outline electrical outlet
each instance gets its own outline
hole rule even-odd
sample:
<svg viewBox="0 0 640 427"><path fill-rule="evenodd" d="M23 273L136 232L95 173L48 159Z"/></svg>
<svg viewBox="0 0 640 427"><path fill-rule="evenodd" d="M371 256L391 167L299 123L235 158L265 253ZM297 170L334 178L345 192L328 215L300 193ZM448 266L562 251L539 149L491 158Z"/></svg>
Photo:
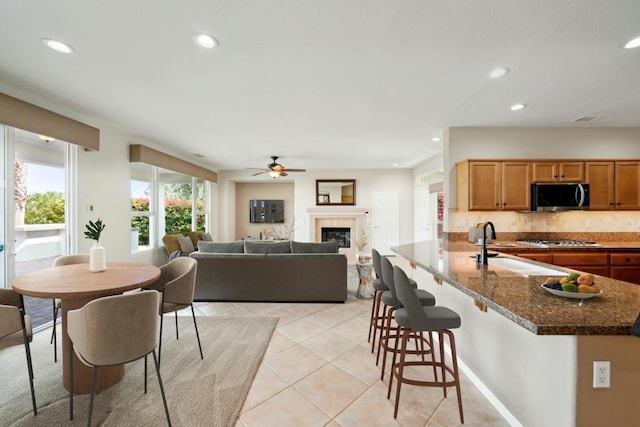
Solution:
<svg viewBox="0 0 640 427"><path fill-rule="evenodd" d="M593 361L593 388L610 388L610 361Z"/></svg>

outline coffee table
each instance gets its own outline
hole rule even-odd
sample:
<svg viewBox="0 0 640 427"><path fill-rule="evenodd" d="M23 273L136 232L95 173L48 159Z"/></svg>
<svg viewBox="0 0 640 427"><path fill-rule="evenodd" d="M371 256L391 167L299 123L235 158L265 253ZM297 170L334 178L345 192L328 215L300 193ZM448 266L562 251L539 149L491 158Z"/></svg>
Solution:
<svg viewBox="0 0 640 427"><path fill-rule="evenodd" d="M62 363L64 388L69 390L70 384L69 371L69 357L73 357L74 380L73 389L75 394L86 394L91 392L92 369L80 361L75 354L69 354L70 343L66 328L68 311L80 308L90 301L100 297L119 294L124 292L142 287L155 281L160 275L160 268L142 263L113 262L107 264L107 269L100 272L91 272L88 264L75 264L49 268L32 272L16 278L12 285L13 289L18 293L34 297L38 297L51 299L58 298L62 299L62 346L63 354ZM117 365L98 369L96 385L96 392L109 388L120 381L124 374L124 365Z"/></svg>

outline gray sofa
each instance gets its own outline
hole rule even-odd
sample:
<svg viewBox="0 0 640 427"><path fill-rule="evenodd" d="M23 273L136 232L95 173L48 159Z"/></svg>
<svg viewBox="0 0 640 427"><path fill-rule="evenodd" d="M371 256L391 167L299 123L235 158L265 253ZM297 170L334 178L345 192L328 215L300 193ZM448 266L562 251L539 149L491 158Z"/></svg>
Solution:
<svg viewBox="0 0 640 427"><path fill-rule="evenodd" d="M345 255L338 252L337 242L320 243L251 241L228 242L230 243L198 242L198 250L190 254L198 263L194 301L294 302L344 302L347 298L347 260Z"/></svg>

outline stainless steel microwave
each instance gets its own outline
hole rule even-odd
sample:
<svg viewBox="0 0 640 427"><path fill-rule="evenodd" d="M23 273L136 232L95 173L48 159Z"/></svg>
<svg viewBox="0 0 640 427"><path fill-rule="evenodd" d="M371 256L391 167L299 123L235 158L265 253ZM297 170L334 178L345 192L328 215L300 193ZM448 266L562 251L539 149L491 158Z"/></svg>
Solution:
<svg viewBox="0 0 640 427"><path fill-rule="evenodd" d="M531 211L552 211L575 210L584 210L589 209L590 204L589 193L589 184L575 183L533 183L531 186Z"/></svg>

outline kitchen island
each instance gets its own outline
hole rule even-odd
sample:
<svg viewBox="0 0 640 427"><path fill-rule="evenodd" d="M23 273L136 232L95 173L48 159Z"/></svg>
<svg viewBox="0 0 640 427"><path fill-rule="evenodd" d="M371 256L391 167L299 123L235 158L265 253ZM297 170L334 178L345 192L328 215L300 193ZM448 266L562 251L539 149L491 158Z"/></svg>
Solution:
<svg viewBox="0 0 640 427"><path fill-rule="evenodd" d="M640 286L596 275L596 282L603 290L602 294L584 302L552 295L540 287L546 276L525 275L491 265L491 257L488 266L476 265L473 252L465 242L450 242L446 241L421 242L395 247L393 251L411 263L413 276L420 286L435 295L438 304L450 307L462 316L462 327L455 331L459 358L472 373L471 378L482 383L479 388L486 388L513 417L510 422L527 426L640 425L640 417L634 407L635 396L640 385L640 339L627 335L640 310ZM592 388L592 364L601 360L611 361L611 388ZM557 270L559 275L573 271L565 268L523 260L531 264Z"/></svg>

